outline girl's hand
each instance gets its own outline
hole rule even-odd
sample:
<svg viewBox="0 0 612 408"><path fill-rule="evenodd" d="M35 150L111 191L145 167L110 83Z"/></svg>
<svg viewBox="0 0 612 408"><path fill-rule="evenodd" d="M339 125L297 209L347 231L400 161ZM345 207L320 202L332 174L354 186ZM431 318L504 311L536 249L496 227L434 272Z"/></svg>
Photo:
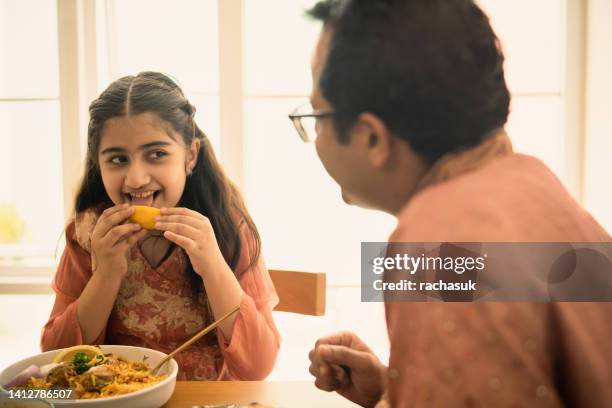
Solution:
<svg viewBox="0 0 612 408"><path fill-rule="evenodd" d="M94 273L103 273L110 277L115 277L122 279L127 272L127 252L138 240L144 237L147 231L142 229L139 224L125 223L128 217L133 213L134 209L127 204L121 205L112 207L105 210L97 221L91 236L92 264L92 269Z"/></svg>
<svg viewBox="0 0 612 408"><path fill-rule="evenodd" d="M183 248L186 252L196 273L203 277L210 271L218 270L219 264L226 264L215 237L213 228L208 218L197 212L186 208L161 208L161 214L157 219L155 228L162 231L165 238Z"/></svg>

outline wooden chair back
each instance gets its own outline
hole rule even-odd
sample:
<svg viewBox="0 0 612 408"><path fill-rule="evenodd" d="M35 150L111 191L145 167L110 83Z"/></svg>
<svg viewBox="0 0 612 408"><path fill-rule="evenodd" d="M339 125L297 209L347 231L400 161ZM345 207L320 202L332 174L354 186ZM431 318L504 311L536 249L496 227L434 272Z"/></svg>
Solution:
<svg viewBox="0 0 612 408"><path fill-rule="evenodd" d="M325 315L326 297L326 273L292 271L280 270L269 270L270 275L275 287L280 300L279 304L275 307L274 311L279 311L295 313L307 315L320 316Z"/></svg>

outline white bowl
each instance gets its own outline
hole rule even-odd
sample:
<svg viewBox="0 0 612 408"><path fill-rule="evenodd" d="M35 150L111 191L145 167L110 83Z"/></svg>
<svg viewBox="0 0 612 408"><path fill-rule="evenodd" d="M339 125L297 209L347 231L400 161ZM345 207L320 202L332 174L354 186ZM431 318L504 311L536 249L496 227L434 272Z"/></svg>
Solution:
<svg viewBox="0 0 612 408"><path fill-rule="evenodd" d="M142 408L159 408L168 401L174 392L178 370L178 363L172 359L159 370L159 375L166 374L168 377L158 383L144 389L131 393L117 396L95 399L49 400L57 407L69 407L108 408L119 407ZM152 368L166 356L166 354L152 349L131 346L111 345L101 345L100 347L104 353L111 353L117 356L130 361L142 361L143 357L147 357L146 362ZM52 362L53 358L63 349L47 352L21 360L6 368L0 372L0 384L6 384L22 371L33 364L41 366Z"/></svg>

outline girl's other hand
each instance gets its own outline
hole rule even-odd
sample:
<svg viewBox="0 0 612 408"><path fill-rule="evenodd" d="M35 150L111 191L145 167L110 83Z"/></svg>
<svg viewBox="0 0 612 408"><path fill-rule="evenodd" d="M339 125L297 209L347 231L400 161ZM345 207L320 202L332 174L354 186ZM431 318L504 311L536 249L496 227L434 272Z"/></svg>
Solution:
<svg viewBox="0 0 612 408"><path fill-rule="evenodd" d="M226 264L217 242L213 228L208 218L197 212L186 208L161 208L161 214L157 219L155 228L163 232L165 238L183 248L186 252L196 273L203 277L208 272L218 270L220 264Z"/></svg>
<svg viewBox="0 0 612 408"><path fill-rule="evenodd" d="M139 224L125 223L128 217L133 213L134 209L127 204L123 204L106 209L99 218L93 230L91 239L92 257L92 269L94 273L103 273L110 277L115 277L122 279L127 272L127 252L137 241L145 236L148 231L141 228Z"/></svg>

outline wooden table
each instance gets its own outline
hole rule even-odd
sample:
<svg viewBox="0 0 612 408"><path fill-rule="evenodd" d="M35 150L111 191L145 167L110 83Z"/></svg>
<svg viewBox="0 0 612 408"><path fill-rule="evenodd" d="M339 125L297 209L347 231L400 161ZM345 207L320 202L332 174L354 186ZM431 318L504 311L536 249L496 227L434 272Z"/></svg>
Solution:
<svg viewBox="0 0 612 408"><path fill-rule="evenodd" d="M227 404L247 404L251 402L256 402L278 408L306 407L311 408L357 407L357 405L345 399L336 393L329 393L317 389L312 382L293 382L225 381L204 382L194 381L177 381L173 396L162 408L189 408L200 405Z"/></svg>

